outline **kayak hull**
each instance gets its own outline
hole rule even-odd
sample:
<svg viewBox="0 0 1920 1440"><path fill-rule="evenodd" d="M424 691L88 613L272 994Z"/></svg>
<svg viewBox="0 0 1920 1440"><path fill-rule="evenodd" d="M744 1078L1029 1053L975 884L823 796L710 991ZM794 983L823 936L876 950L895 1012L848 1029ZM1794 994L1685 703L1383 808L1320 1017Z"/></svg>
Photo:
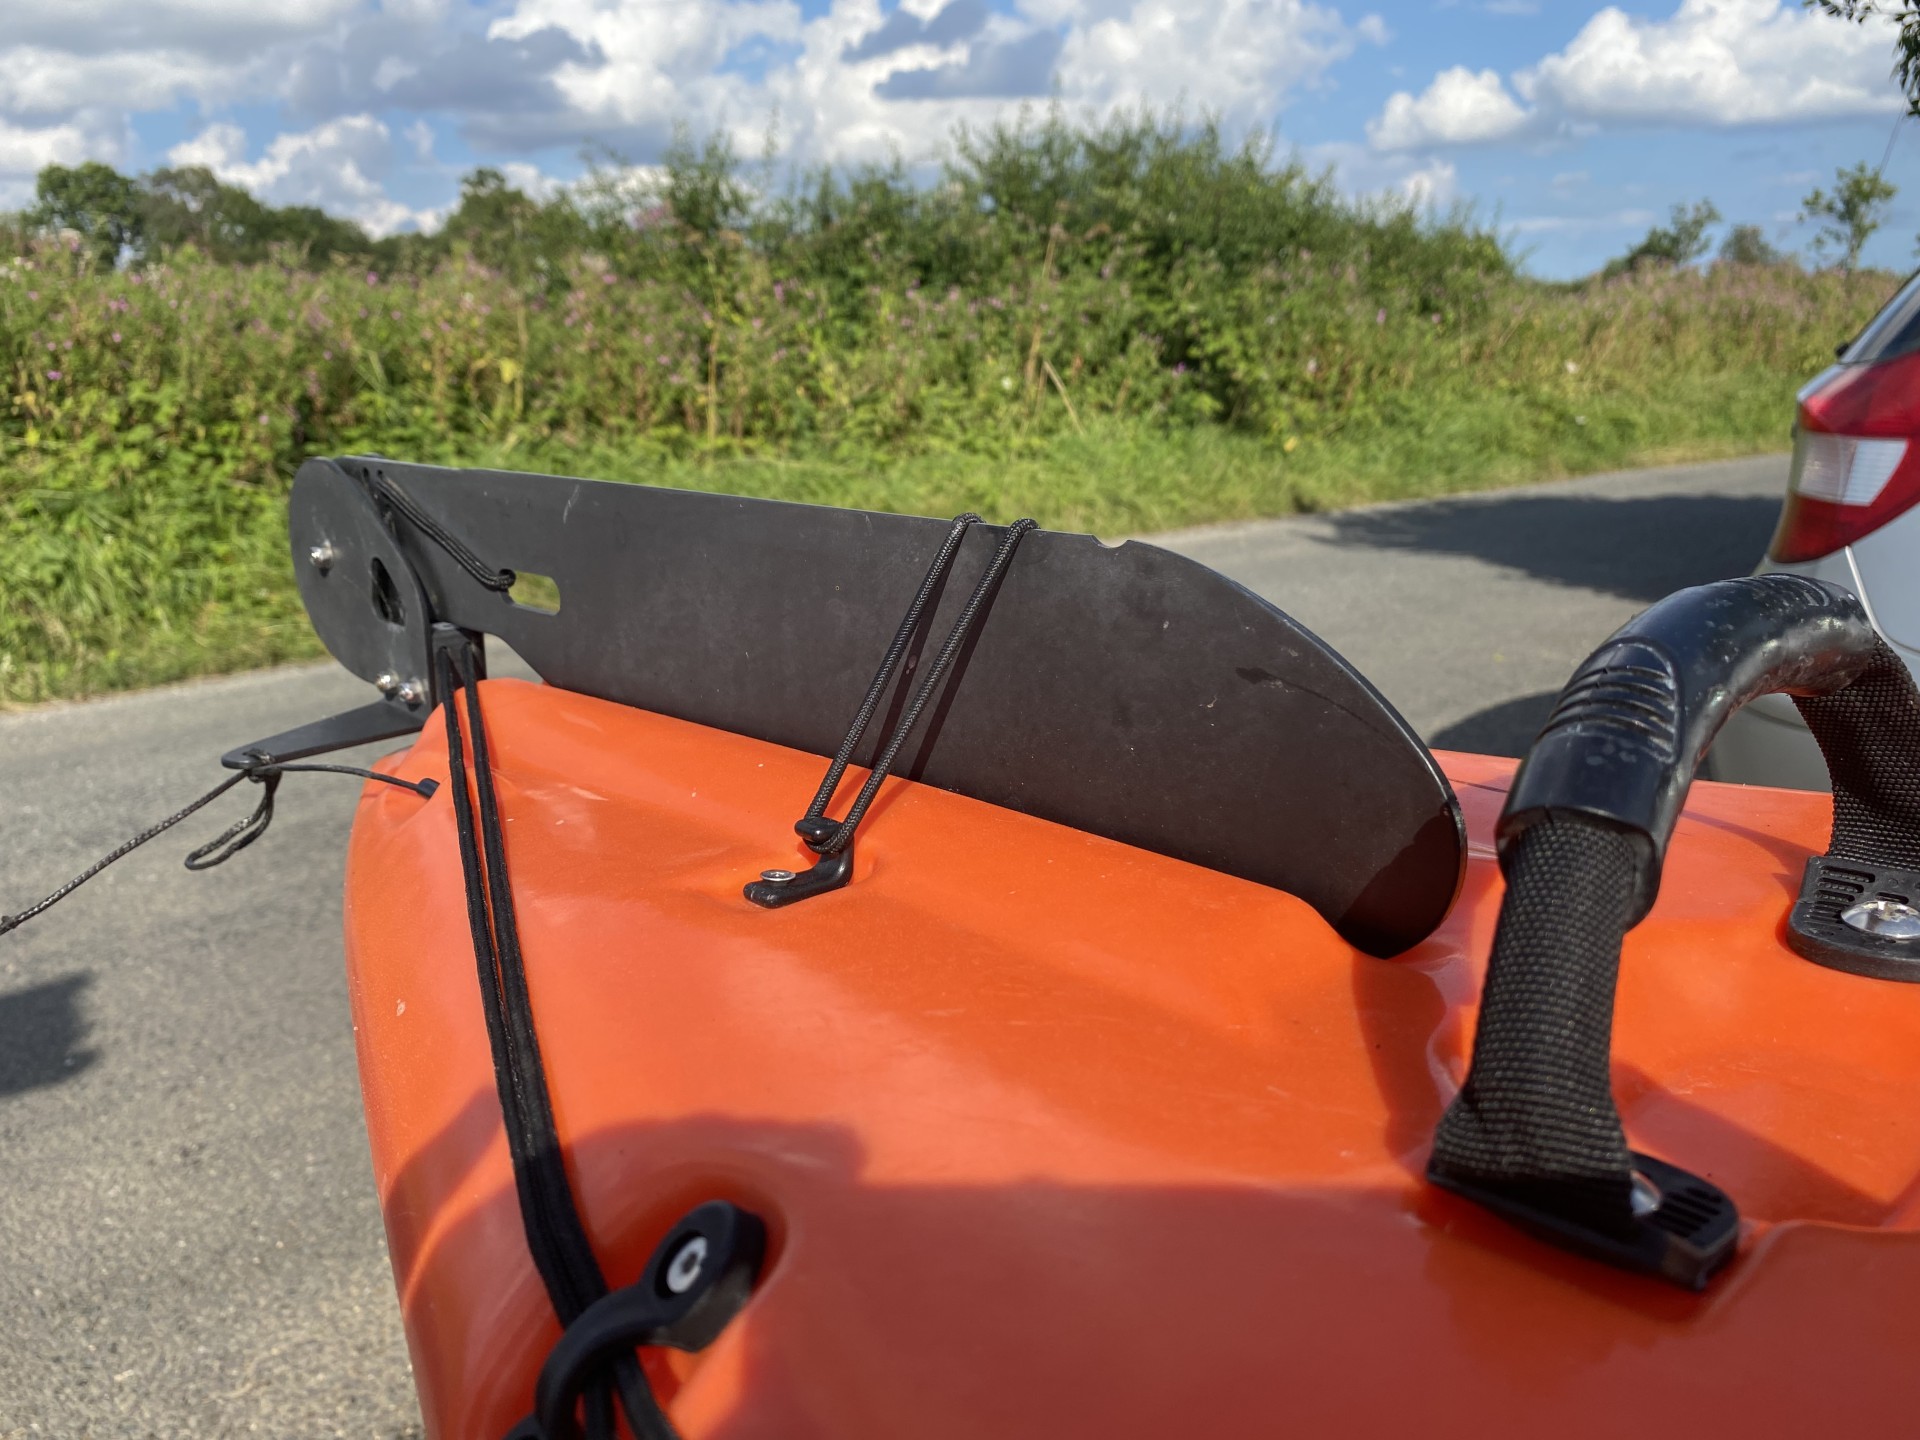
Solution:
<svg viewBox="0 0 1920 1440"><path fill-rule="evenodd" d="M578 1207L610 1283L630 1282L676 1217L708 1198L734 1200L768 1222L769 1255L752 1302L707 1351L645 1355L656 1390L684 1436L963 1437L1344 1434L1611 1436L1671 1424L1742 1436L1800 1435L1835 1426L1898 1434L1920 1393L1920 987L1882 984L1805 963L1779 937L1806 858L1826 843L1827 796L1699 784L1688 801L1653 913L1626 940L1616 1017L1615 1090L1634 1147L1676 1160L1736 1195L1746 1220L1738 1259L1704 1296L1605 1268L1537 1242L1421 1179L1435 1123L1460 1083L1501 890L1490 839L1513 762L1443 754L1468 824L1469 868L1459 902L1431 938L1391 961L1361 954L1300 900L1261 885L920 784L889 780L863 829L848 889L771 912L740 897L760 869L810 863L790 830L819 777L818 756L577 694L502 679L481 686L536 1022ZM495 1440L530 1409L534 1375L559 1332L527 1252L495 1094L450 803L375 784L362 798L349 854L346 926L350 986L375 1174L428 1434ZM439 718L385 768L408 778L448 778Z"/></svg>

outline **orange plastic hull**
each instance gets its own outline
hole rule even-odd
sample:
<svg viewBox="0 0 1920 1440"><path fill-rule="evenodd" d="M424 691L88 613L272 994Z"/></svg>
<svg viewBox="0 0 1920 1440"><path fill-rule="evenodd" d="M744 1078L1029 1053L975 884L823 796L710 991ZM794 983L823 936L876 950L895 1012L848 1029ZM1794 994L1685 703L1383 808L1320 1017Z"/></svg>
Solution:
<svg viewBox="0 0 1920 1440"><path fill-rule="evenodd" d="M1501 885L1488 842L1512 762L1446 755L1474 844L1465 891L1441 932L1392 962L1359 955L1301 902L1260 886L933 789L891 781L862 833L852 888L776 912L747 905L739 886L766 865L806 863L789 829L819 777L819 758L568 693L500 680L483 687L536 1018L580 1208L611 1283L629 1282L673 1218L706 1198L735 1199L769 1221L773 1249L756 1298L708 1352L648 1358L658 1392L691 1437L1390 1436L1616 1436L1672 1430L1741 1437L1912 1433L1920 1399L1920 991L1802 962L1778 938L1805 856L1825 843L1825 796L1700 785L1679 828L1655 911L1627 940L1616 1023L1616 1088L1631 1141L1724 1185L1749 1219L1739 1258L1703 1297L1565 1255L1422 1183L1427 1144L1463 1068ZM557 1330L523 1241L480 1010L450 803L376 786L361 799L348 869L347 955L373 1161L428 1431L443 1440L495 1440L528 1409L533 1378ZM395 772L446 779L445 737L437 717Z"/></svg>

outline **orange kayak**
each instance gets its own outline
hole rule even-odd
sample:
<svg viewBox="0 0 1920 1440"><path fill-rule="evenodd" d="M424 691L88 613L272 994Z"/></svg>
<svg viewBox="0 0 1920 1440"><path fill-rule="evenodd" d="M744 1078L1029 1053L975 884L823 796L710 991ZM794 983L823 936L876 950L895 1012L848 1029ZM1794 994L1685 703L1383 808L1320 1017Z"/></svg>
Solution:
<svg viewBox="0 0 1920 1440"><path fill-rule="evenodd" d="M1500 892L1491 834L1512 762L1445 755L1467 819L1471 856L1464 894L1433 937L1391 961L1357 952L1298 900L1261 886L906 781L889 782L849 890L780 912L743 905L738 889L818 777L816 757L561 691L502 680L483 687L525 945L562 1138L590 1231L611 1277L631 1278L678 1214L714 1194L764 1215L772 1236L765 1276L750 1306L705 1353L651 1352L648 1371L683 1434L721 1436L1391 1435L1618 1435L1659 1423L1743 1436L1904 1433L1920 1384L1920 992L1806 964L1779 943L1782 907L1829 822L1826 796L1700 784L1678 829L1657 906L1628 939L1617 1017L1616 1084L1629 1131L1738 1191L1749 1224L1733 1274L1702 1297L1561 1253L1422 1182L1430 1137L1461 1076ZM498 1437L521 1415L558 1328L525 1251L465 935L460 871L448 806L377 786L363 798L351 844L347 933L354 1014L376 1175L428 1430L439 1437ZM446 779L446 750L432 729L392 770Z"/></svg>
<svg viewBox="0 0 1920 1440"><path fill-rule="evenodd" d="M293 550L315 627L382 700L230 756L253 768L419 729L382 772L360 800L347 870L346 945L368 1133L427 1432L440 1440L709 1437L1399 1436L1907 1433L1920 1388L1920 986L1920 850L1920 693L1851 595L1787 576L1682 591L1616 634L1574 674L1526 762L1428 751L1363 677L1274 607L1177 556L1042 531L360 460L311 463L293 493ZM1690 783L1720 721L1770 691L1792 694L1831 764L1835 796ZM504 636L548 683L483 678L483 635ZM559 607L521 604L514 564L556 581Z"/></svg>

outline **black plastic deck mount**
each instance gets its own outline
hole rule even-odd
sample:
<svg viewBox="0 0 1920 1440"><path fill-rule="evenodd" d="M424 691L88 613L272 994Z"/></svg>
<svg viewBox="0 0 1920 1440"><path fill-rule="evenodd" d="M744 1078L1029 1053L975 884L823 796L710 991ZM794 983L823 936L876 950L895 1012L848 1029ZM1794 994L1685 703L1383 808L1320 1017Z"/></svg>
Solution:
<svg viewBox="0 0 1920 1440"><path fill-rule="evenodd" d="M710 1345L750 1301L766 1253L766 1227L759 1217L724 1201L707 1201L681 1218L657 1247L635 1283L612 1291L583 1311L565 1330L543 1364L536 1386L535 1413L512 1428L504 1440L579 1440L583 1433L576 1411L580 1397L594 1375L639 1346L663 1346L696 1353Z"/></svg>
<svg viewBox="0 0 1920 1440"><path fill-rule="evenodd" d="M1429 1171L1432 1182L1477 1203L1539 1239L1593 1260L1664 1279L1689 1290L1703 1290L1716 1272L1735 1256L1739 1235L1739 1213L1733 1200L1714 1183L1652 1156L1630 1151L1631 1169L1648 1200L1643 1210L1631 1214L1617 1227L1601 1227L1549 1199L1538 1198L1517 1187L1479 1184L1441 1170Z"/></svg>
<svg viewBox="0 0 1920 1440"><path fill-rule="evenodd" d="M1107 546L1089 535L1031 532L896 768L905 777L1288 891L1312 905L1354 946L1385 957L1417 944L1445 917L1464 876L1465 834L1457 801L1431 754L1384 698L1337 653L1269 602L1192 560L1139 541ZM368 457L306 462L290 497L290 544L302 596L319 637L351 673L427 695L428 619L500 637L550 685L822 755L833 754L892 634L950 526L948 521L578 479L421 466ZM378 473L492 565L552 578L560 593L557 613L531 607L485 587L369 492ZM969 533L921 636L945 634L1004 528L978 524ZM855 763L866 765L911 694L916 667L904 664Z"/></svg>
<svg viewBox="0 0 1920 1440"><path fill-rule="evenodd" d="M1920 984L1920 936L1879 935L1856 929L1841 917L1855 905L1880 899L1920 910L1920 872L1824 855L1809 858L1799 895L1789 917L1785 940L1796 953L1826 967L1878 979Z"/></svg>

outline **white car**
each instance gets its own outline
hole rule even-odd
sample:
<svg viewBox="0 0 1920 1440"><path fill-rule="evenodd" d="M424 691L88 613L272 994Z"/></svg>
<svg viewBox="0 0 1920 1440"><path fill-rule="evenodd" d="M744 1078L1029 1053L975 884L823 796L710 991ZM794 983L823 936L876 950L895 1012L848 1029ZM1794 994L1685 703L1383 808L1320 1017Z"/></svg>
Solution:
<svg viewBox="0 0 1920 1440"><path fill-rule="evenodd" d="M1759 571L1801 574L1841 585L1860 596L1874 623L1916 675L1920 675L1920 275L1915 275L1852 343L1841 348L1837 363L1808 383L1797 396L1793 459L1782 516ZM1714 779L1809 789L1829 789L1822 756L1789 697L1771 694L1742 708L1729 720L1712 749L1706 773Z"/></svg>

